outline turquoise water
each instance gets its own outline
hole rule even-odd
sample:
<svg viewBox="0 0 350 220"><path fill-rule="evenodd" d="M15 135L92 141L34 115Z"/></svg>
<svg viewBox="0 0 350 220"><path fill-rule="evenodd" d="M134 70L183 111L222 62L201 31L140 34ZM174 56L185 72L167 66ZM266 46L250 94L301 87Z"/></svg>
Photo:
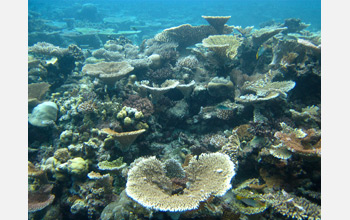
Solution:
<svg viewBox="0 0 350 220"><path fill-rule="evenodd" d="M66 19L75 19L76 26L83 25L78 21L86 21L111 27L112 25L106 23L103 19L108 20L109 17L118 18L118 25L113 27L116 31L126 31L130 30L134 27L142 32L135 38L136 43L140 43L143 39L148 38L166 28L172 27L187 23L193 25L207 24L205 20L201 18L202 15L219 16L232 16L226 24L245 27L254 25L257 29L263 23L274 21L282 24L285 18L298 18L307 24L311 24L308 30L316 31L321 29L321 0L261 0L257 1L251 0L188 0L171 1L161 0L132 0L74 1L59 1L29 0L29 11L38 12L40 18L49 20L53 22L64 22L55 24L59 26L59 29L64 31ZM92 4L96 10L96 17L91 13L84 15L79 15L85 4ZM32 45L36 42L29 40L29 44Z"/></svg>

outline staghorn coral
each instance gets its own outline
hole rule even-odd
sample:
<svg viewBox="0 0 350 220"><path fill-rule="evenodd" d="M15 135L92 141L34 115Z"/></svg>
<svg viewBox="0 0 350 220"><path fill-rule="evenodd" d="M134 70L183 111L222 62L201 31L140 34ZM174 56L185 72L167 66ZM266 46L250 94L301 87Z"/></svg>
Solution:
<svg viewBox="0 0 350 220"><path fill-rule="evenodd" d="M202 16L210 25L214 27L218 34L223 34L223 32L224 26L231 17L232 16Z"/></svg>
<svg viewBox="0 0 350 220"><path fill-rule="evenodd" d="M238 50L238 49L242 43L242 41L239 37L230 35L212 35L207 38L203 39L202 44L203 42L203 46L214 52L218 57L219 59L223 60L227 58L231 60L232 60L236 57Z"/></svg>
<svg viewBox="0 0 350 220"><path fill-rule="evenodd" d="M188 182L183 190L182 194L175 194L171 195L171 181L166 175L163 163L158 160L154 157L144 158L136 163L128 172L128 176L126 190L127 195L145 207L163 211L169 211L173 212L190 210L198 208L200 202L208 199L211 195L218 196L224 195L231 186L230 181L235 174L234 169L234 165L229 159L227 155L220 153L212 153L210 154L201 154L198 158L194 157L190 160L188 165L184 168L188 178Z"/></svg>
<svg viewBox="0 0 350 220"><path fill-rule="evenodd" d="M127 75L132 71L134 70L134 66L133 68L128 62L124 61L122 62L103 62L95 64L85 64L82 70L85 74L98 77L99 78L103 81L108 84L113 84L117 82L120 79Z"/></svg>

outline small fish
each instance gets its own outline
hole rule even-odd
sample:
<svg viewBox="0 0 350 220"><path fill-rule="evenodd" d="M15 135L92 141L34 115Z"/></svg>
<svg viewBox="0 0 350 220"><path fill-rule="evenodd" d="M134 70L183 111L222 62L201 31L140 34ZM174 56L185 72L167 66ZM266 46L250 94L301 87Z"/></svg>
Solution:
<svg viewBox="0 0 350 220"><path fill-rule="evenodd" d="M254 207L260 207L265 205L264 203L251 198L241 197L243 196L236 195L236 198L240 201L249 206Z"/></svg>
<svg viewBox="0 0 350 220"><path fill-rule="evenodd" d="M138 31L139 30L135 27L130 27L130 29L134 31Z"/></svg>
<svg viewBox="0 0 350 220"><path fill-rule="evenodd" d="M259 56L260 56L265 52L266 48L266 47L263 43L258 49L257 53L256 54L256 60L258 60Z"/></svg>
<svg viewBox="0 0 350 220"><path fill-rule="evenodd" d="M222 105L217 105L216 108L220 110L230 110L230 108L226 106Z"/></svg>

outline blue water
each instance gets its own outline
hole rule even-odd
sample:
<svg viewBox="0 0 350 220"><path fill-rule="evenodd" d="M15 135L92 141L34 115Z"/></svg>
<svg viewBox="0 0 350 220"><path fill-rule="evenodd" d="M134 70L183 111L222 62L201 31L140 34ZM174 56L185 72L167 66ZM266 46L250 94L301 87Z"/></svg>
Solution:
<svg viewBox="0 0 350 220"><path fill-rule="evenodd" d="M38 12L41 19L45 19L55 22L63 22L68 18L74 18L77 24L82 17L78 15L84 4L92 3L97 10L100 20L91 20L88 22L104 24L103 19L110 17L124 18L124 21L118 24L116 28L123 31L130 30L133 26L140 27L141 32L135 40L140 41L146 38L151 38L155 34L160 32L164 29L187 23L193 25L207 24L201 15L226 16L230 15L231 19L227 23L228 25L243 26L241 27L252 26L259 28L261 23L272 21L283 23L284 19L289 18L299 18L305 23L310 24L309 31L318 31L321 27L321 0L218 0L134 0L103 0L99 1L65 0L58 1L48 0L28 0L28 6L29 11Z"/></svg>

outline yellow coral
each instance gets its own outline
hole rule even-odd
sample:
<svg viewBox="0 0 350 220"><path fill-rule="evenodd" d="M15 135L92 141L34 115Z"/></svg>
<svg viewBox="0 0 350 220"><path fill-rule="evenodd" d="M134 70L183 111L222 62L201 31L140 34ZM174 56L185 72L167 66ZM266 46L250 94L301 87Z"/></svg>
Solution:
<svg viewBox="0 0 350 220"><path fill-rule="evenodd" d="M135 127L137 127L135 128L139 130L142 129L146 129L146 131L149 127L147 123L143 122L139 122Z"/></svg>
<svg viewBox="0 0 350 220"><path fill-rule="evenodd" d="M138 112L136 112L135 115L135 119L140 119L144 117L143 113L140 111Z"/></svg>
<svg viewBox="0 0 350 220"><path fill-rule="evenodd" d="M125 117L123 123L124 121L124 125L127 126L131 125L133 122L131 118L129 117Z"/></svg>
<svg viewBox="0 0 350 220"><path fill-rule="evenodd" d="M206 47L210 50L217 54L220 58L224 58L226 57L232 60L233 59L235 58L237 54L237 50L242 43L242 40L236 36L228 35L212 35L207 38L203 39L202 43L204 47Z"/></svg>
<svg viewBox="0 0 350 220"><path fill-rule="evenodd" d="M86 174L88 171L88 163L84 159L80 157L78 157L68 160L68 172L73 175L78 176Z"/></svg>
<svg viewBox="0 0 350 220"><path fill-rule="evenodd" d="M124 108L117 114L117 118L120 119L122 119L126 117L127 115L127 113L125 109Z"/></svg>

